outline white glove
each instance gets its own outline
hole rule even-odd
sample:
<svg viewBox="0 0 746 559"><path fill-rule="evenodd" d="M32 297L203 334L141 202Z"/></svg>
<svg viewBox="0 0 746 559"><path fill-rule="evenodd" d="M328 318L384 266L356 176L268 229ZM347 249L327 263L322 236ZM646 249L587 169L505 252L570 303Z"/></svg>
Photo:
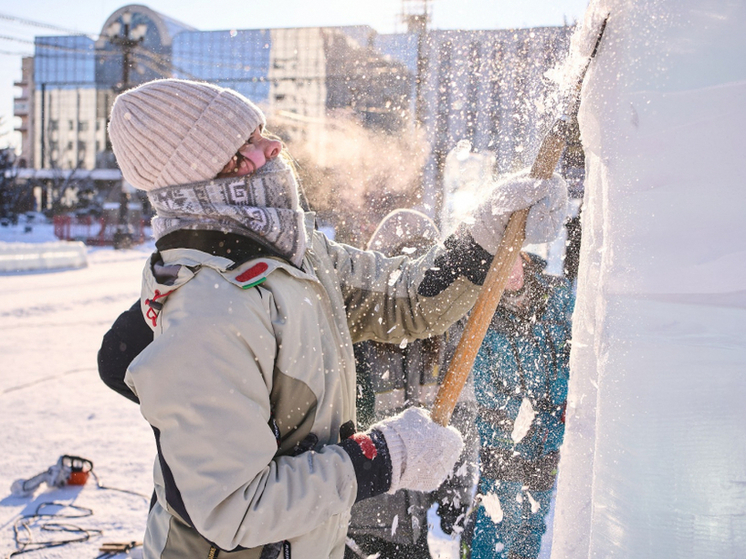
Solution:
<svg viewBox="0 0 746 559"><path fill-rule="evenodd" d="M484 201L479 204L474 213L474 222L469 228L471 235L478 244L488 252L494 255L497 251L510 215L518 210L530 207L526 225L526 244L536 244L550 241L557 237L567 215L567 184L559 174L555 174L548 180L530 178L528 169L506 177L496 182Z"/></svg>
<svg viewBox="0 0 746 559"><path fill-rule="evenodd" d="M375 424L370 427L381 431L386 441L392 464L392 478L389 493L393 494L400 489L407 489L427 492L436 490L451 472L463 448L463 441L460 433L453 427L444 427L435 423L431 420L429 412L421 408L408 408L404 412Z"/></svg>

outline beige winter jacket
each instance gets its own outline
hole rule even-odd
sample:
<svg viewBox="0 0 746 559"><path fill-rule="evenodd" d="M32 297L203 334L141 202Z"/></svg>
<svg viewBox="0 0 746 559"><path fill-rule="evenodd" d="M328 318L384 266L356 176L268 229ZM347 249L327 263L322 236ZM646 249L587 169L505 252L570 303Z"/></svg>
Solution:
<svg viewBox="0 0 746 559"><path fill-rule="evenodd" d="M355 419L356 382L352 343L366 339L394 342L441 333L471 307L479 289L461 276L436 297L418 296L418 286L443 247L435 247L419 260L392 258L334 243L308 227L312 240L301 270L273 257L254 259L231 270L232 260L191 249L163 250L160 263L154 256L143 271L143 311L155 332L155 341L132 362L125 380L141 400L141 412L155 431L158 450L154 471L157 501L150 513L144 542L145 558L214 557L220 548L220 557L254 558L275 557L290 550L293 559L342 558L350 509L356 498L357 484L351 460L339 445L341 425ZM313 450L294 455L294 447L311 433L319 438Z"/></svg>

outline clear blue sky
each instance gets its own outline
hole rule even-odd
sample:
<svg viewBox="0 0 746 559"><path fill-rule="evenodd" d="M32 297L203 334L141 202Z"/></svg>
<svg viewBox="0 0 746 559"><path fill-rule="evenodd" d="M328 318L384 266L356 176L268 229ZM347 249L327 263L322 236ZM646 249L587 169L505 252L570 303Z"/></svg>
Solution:
<svg viewBox="0 0 746 559"><path fill-rule="evenodd" d="M135 2L201 30L353 25L366 23L380 33L404 31L400 19L402 0L283 0L279 1L237 0L211 0L207 2L190 2L182 0L140 0ZM9 19L14 17L67 30L97 35L110 14L128 3L114 0L79 0L72 2L57 0L21 0L16 2L5 2L0 8L0 138L0 147L19 146L19 136L12 132L13 97L20 92L12 83L20 79L21 56L33 54L33 36L59 34L60 31L36 25L30 25ZM582 19L589 0L433 0L429 3L432 16L431 27L439 29L495 29L560 25Z"/></svg>

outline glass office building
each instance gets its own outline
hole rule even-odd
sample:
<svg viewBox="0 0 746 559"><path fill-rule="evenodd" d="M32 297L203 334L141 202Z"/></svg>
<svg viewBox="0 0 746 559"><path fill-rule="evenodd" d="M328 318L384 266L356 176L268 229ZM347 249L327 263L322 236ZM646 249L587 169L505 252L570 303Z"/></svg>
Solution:
<svg viewBox="0 0 746 559"><path fill-rule="evenodd" d="M24 93L29 98L16 101L25 110L23 156L34 169L117 169L106 134L107 116L118 92L156 78L174 77L206 81L237 90L259 104L267 113L271 125L278 122L290 139L314 140L329 114L340 109L354 113L364 125L400 134L416 124L424 130L430 150L423 174L423 206L434 216L442 203L443 170L448 151L462 138L470 141L475 151L491 151L500 174L529 164L547 127L556 114L558 88L544 75L567 54L571 27L483 31L425 31L422 42L417 32L380 35L368 26L200 31L141 5L126 5L110 15L96 39L84 36L37 37L33 64L24 64Z"/></svg>
<svg viewBox="0 0 746 559"><path fill-rule="evenodd" d="M33 134L33 153L21 154L38 169L77 169L116 168L106 133L107 119L113 100L119 92L156 78L173 77L205 81L237 90L259 104L271 115L285 115L287 133L313 139L313 123L324 119L328 111L337 108L350 108L359 114L364 123L389 129L401 125L401 115L396 108L409 103L410 86L406 68L401 62L387 58L367 45L374 33L370 27L316 28L199 31L141 5L129 5L119 9L107 19L97 40L84 36L36 37L33 75L23 77L32 100L23 106L33 106L26 133Z"/></svg>
<svg viewBox="0 0 746 559"><path fill-rule="evenodd" d="M270 67L270 53L272 49L272 39L270 30L236 30L232 31L212 31L208 32L190 31L181 33L175 37L172 53L172 62L173 76L186 79L198 79L236 90L257 103L265 103L269 100L270 86L268 79Z"/></svg>

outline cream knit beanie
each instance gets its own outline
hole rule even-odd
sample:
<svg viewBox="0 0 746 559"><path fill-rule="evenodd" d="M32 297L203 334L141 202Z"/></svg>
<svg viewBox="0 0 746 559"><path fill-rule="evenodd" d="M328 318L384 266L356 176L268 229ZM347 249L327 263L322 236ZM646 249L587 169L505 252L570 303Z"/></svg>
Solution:
<svg viewBox="0 0 746 559"><path fill-rule="evenodd" d="M152 81L120 94L113 104L108 130L115 156L125 179L135 187L147 191L166 186L204 181L214 178L258 126L266 123L261 110L244 96L232 90L205 83L173 79Z"/></svg>

